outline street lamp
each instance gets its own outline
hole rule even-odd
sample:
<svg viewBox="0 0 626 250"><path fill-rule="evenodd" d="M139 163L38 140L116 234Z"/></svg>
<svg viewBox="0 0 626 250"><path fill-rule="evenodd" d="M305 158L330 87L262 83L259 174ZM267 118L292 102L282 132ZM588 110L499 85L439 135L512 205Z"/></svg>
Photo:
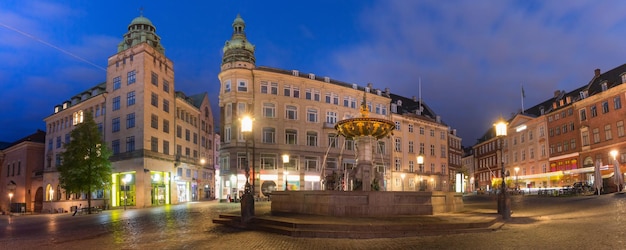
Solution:
<svg viewBox="0 0 626 250"><path fill-rule="evenodd" d="M516 189L517 191L519 188L518 179L518 175L519 167L516 167L514 168L516 177L515 179Z"/></svg>
<svg viewBox="0 0 626 250"><path fill-rule="evenodd" d="M16 183L14 181L10 181L8 185L7 184L7 188L9 192L9 215L11 212L12 198L14 195L14 191L16 187Z"/></svg>
<svg viewBox="0 0 626 250"><path fill-rule="evenodd" d="M244 135L245 139L246 157L245 166L245 170L246 182L243 195L241 198L241 215L242 223L247 224L250 220L255 214L254 207L254 200L252 192L252 188L249 181L250 177L249 155L248 138L252 131L253 125L253 120L251 116L246 115L241 118L241 131Z"/></svg>
<svg viewBox="0 0 626 250"><path fill-rule="evenodd" d="M614 172L615 183L617 186L617 192L620 192L621 186L623 183L623 176L620 170L620 167L618 162L617 161L618 150L612 150L611 152L610 150L610 154L613 158Z"/></svg>
<svg viewBox="0 0 626 250"><path fill-rule="evenodd" d="M509 219L511 215L510 210L510 200L507 196L506 191L505 177L504 158L503 141L507 134L507 122L500 118L499 121L494 124L495 133L498 138L498 142L500 146L501 155L500 159L501 163L501 175L502 181L500 194L498 198L498 212L502 217L504 219Z"/></svg>
<svg viewBox="0 0 626 250"><path fill-rule="evenodd" d="M287 191L288 189L288 182L287 177L288 173L287 168L287 164L288 164L290 160L290 156L287 154L283 154L282 157L284 172L285 185L284 190Z"/></svg>
<svg viewBox="0 0 626 250"><path fill-rule="evenodd" d="M402 184L402 191L404 191L404 180L406 176L406 174L404 173L401 174Z"/></svg>
<svg viewBox="0 0 626 250"><path fill-rule="evenodd" d="M126 185L131 182L132 178L133 177L129 174L126 174L124 178L122 179L124 192L124 210L126 210L127 204L127 194L129 187Z"/></svg>

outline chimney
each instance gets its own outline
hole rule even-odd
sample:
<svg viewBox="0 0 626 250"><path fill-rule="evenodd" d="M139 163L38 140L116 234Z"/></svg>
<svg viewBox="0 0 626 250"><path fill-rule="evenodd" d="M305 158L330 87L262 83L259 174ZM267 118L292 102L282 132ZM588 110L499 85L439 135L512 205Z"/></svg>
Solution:
<svg viewBox="0 0 626 250"><path fill-rule="evenodd" d="M600 76L601 72L601 70L599 69L595 69L594 71L595 77L596 77Z"/></svg>
<svg viewBox="0 0 626 250"><path fill-rule="evenodd" d="M415 102L417 102L417 100L416 96L412 96L412 100Z"/></svg>
<svg viewBox="0 0 626 250"><path fill-rule="evenodd" d="M554 93L554 96L555 98L559 96L561 92L558 90L557 89Z"/></svg>

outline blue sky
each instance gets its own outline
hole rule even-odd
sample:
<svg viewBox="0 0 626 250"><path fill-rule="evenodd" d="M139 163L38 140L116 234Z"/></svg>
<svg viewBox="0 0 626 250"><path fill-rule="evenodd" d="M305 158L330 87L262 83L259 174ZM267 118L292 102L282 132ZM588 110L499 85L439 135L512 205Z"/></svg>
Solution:
<svg viewBox="0 0 626 250"><path fill-rule="evenodd" d="M256 46L257 66L266 66L310 73L364 86L369 83L380 89L389 88L394 93L409 97L419 95L418 83L421 78L421 96L463 139L463 145L473 145L500 115L507 117L521 108L521 85L525 90L524 108L528 108L552 97L555 90L570 91L587 83L592 78L594 69L599 68L603 72L626 63L626 14L626 1L494 1L477 0L457 1L356 0L276 1L186 1L155 0L149 1L75 1L2 0L0 8L0 141L13 141L45 127L43 119L51 114L54 107L78 93L104 81L107 58L115 54L117 46L132 19L138 16L141 6L145 17L153 22L166 50L165 54L175 63L175 88L189 94L207 92L216 112L219 87L218 76L224 42L230 38L232 21L239 12L246 23L247 38Z"/></svg>

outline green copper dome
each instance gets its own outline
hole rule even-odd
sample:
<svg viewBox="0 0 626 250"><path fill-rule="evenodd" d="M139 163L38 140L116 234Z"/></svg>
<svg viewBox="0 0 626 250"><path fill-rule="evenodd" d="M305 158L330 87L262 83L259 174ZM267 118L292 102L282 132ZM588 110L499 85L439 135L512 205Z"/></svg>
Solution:
<svg viewBox="0 0 626 250"><path fill-rule="evenodd" d="M226 41L223 50L223 58L222 64L233 62L248 62L254 64L255 62L255 58L254 54L255 50L255 46L247 40L245 32L245 23L239 14L234 20L232 25L233 29L233 32L230 40Z"/></svg>
<svg viewBox="0 0 626 250"><path fill-rule="evenodd" d="M151 21L147 18L146 18L141 15L141 16L134 18L131 22L129 26L129 27L133 25L142 24L147 25L154 26Z"/></svg>
<svg viewBox="0 0 626 250"><path fill-rule="evenodd" d="M161 44L160 38L156 33L156 28L151 21L147 18L141 13L138 17L134 18L128 26L128 30L126 34L123 35L123 39L118 45L118 52L120 52L142 43L147 43L158 51L164 54L165 50Z"/></svg>

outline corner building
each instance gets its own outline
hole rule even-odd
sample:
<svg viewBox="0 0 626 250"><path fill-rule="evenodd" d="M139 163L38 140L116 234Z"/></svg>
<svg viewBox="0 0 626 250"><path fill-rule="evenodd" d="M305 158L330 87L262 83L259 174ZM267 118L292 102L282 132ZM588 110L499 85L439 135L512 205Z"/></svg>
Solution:
<svg viewBox="0 0 626 250"><path fill-rule="evenodd" d="M356 144L354 140L338 136L334 126L338 121L354 117L360 117L359 109L364 100L371 117L396 121L396 130L405 123L415 126L415 131L411 130L413 140L410 151L407 139L403 144L399 137L381 138L373 149L373 166L380 176L384 176L384 181L379 182L381 190L401 191L402 181L400 172L415 171L409 175L414 180L423 175L424 186L430 190L444 187L443 181L447 180L447 129L436 115L424 120L425 114L415 114L405 117L403 110L390 112L390 106L396 107L401 98L393 95L387 90L375 89L373 85L361 86L298 71L256 66L255 46L247 40L244 20L238 15L232 25L234 32L223 48L221 71L218 77L221 85L219 97L221 138L219 155L221 199L236 198L244 191L246 163L250 170L249 182L253 185L255 197L267 197L275 190L314 190L327 189L352 190L354 184L349 177L351 170L356 167ZM422 126L422 130L431 133L436 146L427 142L427 170L421 172L407 164L413 163L417 154L418 126ZM253 118L252 132L244 134L241 129L241 119L245 115ZM334 185L322 181L327 175L336 177ZM394 156L396 165L392 165L392 156L402 152L407 155ZM392 145L397 138L398 144L392 149Z"/></svg>
<svg viewBox="0 0 626 250"><path fill-rule="evenodd" d="M45 119L47 126L44 181L45 193L44 211L67 211L71 205L85 204L86 194L70 194L60 189L56 168L61 162L62 144L69 142L71 129L82 120L87 111L91 111L107 144L114 153L110 159L112 166L112 187L108 190L98 190L92 194L95 206L114 207L149 207L211 198L215 195L213 135L213 118L207 93L189 96L175 89L174 70L173 62L166 57L155 27L149 19L140 16L132 20L118 47L117 53L108 59L106 82L98 85L74 96L69 100L55 107L54 113Z"/></svg>

